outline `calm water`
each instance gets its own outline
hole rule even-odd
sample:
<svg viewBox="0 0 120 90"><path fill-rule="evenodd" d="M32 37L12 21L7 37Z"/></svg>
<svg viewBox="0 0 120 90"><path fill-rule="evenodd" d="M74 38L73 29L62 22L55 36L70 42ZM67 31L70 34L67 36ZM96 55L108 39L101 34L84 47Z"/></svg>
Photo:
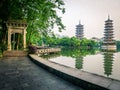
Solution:
<svg viewBox="0 0 120 90"><path fill-rule="evenodd" d="M92 50L92 51L90 50L86 51L88 50L72 49L63 49L61 53L48 56L46 58L51 61L54 62L70 67L79 69L85 71L96 74L111 78L115 79L120 80L120 52L104 52Z"/></svg>

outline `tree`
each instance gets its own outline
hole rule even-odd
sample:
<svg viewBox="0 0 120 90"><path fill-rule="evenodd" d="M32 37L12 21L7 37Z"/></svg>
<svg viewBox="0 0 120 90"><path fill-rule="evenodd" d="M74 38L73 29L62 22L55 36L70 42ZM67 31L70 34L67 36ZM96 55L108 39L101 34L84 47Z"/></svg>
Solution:
<svg viewBox="0 0 120 90"><path fill-rule="evenodd" d="M60 45L63 46L71 46L71 39L68 37L64 37L60 39Z"/></svg>
<svg viewBox="0 0 120 90"><path fill-rule="evenodd" d="M72 37L71 40L71 46L78 47L80 46L80 39L76 38L77 37Z"/></svg>
<svg viewBox="0 0 120 90"><path fill-rule="evenodd" d="M2 42L7 41L7 33L6 29L5 24L4 22L8 20L13 19L17 20L19 19L26 20L28 24L27 35L27 42L33 42L35 38L36 39L40 37L39 35L41 34L45 36L47 36L51 31L54 27L54 25L57 25L59 30L60 31L66 27L62 24L61 16L60 18L57 14L58 9L59 10L63 13L65 12L64 3L62 0L13 0L1 0L0 3L0 25L2 28L0 35L2 39L0 42L0 43L4 43Z"/></svg>

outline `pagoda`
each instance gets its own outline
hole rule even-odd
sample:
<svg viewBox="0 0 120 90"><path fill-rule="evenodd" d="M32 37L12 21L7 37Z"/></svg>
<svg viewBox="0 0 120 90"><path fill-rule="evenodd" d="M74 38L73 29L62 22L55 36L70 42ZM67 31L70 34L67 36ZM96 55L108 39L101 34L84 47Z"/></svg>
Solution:
<svg viewBox="0 0 120 90"><path fill-rule="evenodd" d="M108 20L105 21L105 25L104 34L104 39L102 45L102 49L105 50L116 50L116 44L114 39L112 38L114 38L113 35L114 35L113 32L114 32L113 29L113 20L110 20L110 18L108 14Z"/></svg>
<svg viewBox="0 0 120 90"><path fill-rule="evenodd" d="M80 20L78 25L76 25L76 37L80 39L83 39L84 36L83 33L84 35L83 30L83 26L84 25L80 24Z"/></svg>

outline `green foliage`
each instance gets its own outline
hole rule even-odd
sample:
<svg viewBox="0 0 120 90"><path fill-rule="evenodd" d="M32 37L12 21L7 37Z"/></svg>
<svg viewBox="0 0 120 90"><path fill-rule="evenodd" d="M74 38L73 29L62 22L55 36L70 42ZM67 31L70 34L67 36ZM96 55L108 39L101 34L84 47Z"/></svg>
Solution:
<svg viewBox="0 0 120 90"><path fill-rule="evenodd" d="M85 38L81 40L80 46L83 48L93 48L97 46L98 42L96 42L93 40L87 39Z"/></svg>
<svg viewBox="0 0 120 90"><path fill-rule="evenodd" d="M80 46L80 41L81 43L80 39L76 38L77 37L72 37L71 40L71 46L77 47Z"/></svg>
<svg viewBox="0 0 120 90"><path fill-rule="evenodd" d="M68 38L70 37L57 38L54 36L55 37L50 37L46 38L46 44L49 44L50 46L55 45L59 46L72 47L76 48L77 47L84 49L88 49L96 47L98 43L92 40L88 39L85 38L81 40L75 37Z"/></svg>
<svg viewBox="0 0 120 90"><path fill-rule="evenodd" d="M31 43L30 42L34 43L38 42L41 35L45 36L49 36L48 32L49 33L52 33L52 31L51 31L54 27L56 25L58 27L59 31L63 30L65 27L62 23L61 17L59 15L58 17L57 11L61 11L61 13L65 13L64 3L63 0L13 0L4 0L0 1L0 27L2 27L2 30L0 32L0 38L2 38L2 41L1 39L0 43L7 41L7 30L4 22L8 20L26 20L28 24L27 35L27 43Z"/></svg>
<svg viewBox="0 0 120 90"><path fill-rule="evenodd" d="M60 45L65 46L71 46L71 41L69 37L64 37L60 39Z"/></svg>

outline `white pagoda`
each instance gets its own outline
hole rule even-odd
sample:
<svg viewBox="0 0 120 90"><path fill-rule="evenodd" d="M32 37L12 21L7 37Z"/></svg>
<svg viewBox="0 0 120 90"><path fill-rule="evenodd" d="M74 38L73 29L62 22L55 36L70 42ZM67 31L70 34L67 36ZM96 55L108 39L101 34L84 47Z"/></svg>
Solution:
<svg viewBox="0 0 120 90"><path fill-rule="evenodd" d="M83 26L84 25L80 24L80 20L78 25L76 25L76 37L80 39L83 39L84 35L83 30Z"/></svg>

